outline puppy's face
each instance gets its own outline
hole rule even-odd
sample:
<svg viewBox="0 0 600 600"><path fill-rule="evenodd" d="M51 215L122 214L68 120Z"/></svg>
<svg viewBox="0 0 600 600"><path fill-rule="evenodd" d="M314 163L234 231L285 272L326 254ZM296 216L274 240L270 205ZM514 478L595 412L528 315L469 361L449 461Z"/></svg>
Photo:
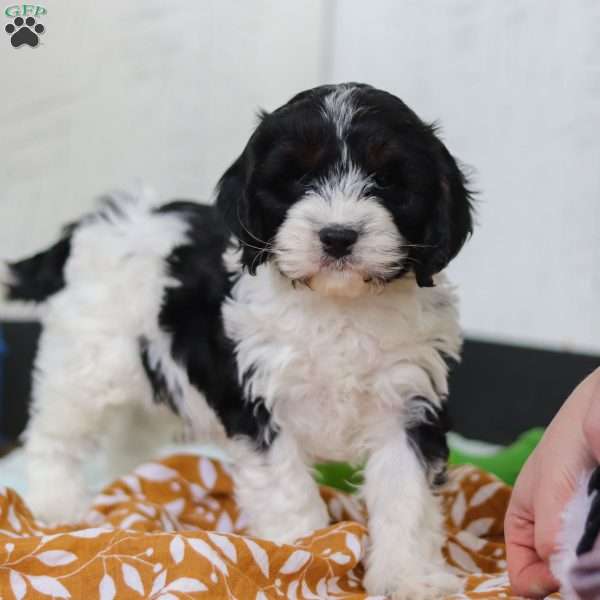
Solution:
<svg viewBox="0 0 600 600"><path fill-rule="evenodd" d="M462 173L431 127L425 124L395 96L365 85L348 84L321 87L301 93L272 113L264 115L242 154L220 180L217 202L229 225L243 246L242 263L252 274L262 262L273 260L281 272L293 282L302 282L325 295L355 297L409 272L414 273L420 286L432 285L432 275L441 270L459 250L471 230L471 204Z"/></svg>

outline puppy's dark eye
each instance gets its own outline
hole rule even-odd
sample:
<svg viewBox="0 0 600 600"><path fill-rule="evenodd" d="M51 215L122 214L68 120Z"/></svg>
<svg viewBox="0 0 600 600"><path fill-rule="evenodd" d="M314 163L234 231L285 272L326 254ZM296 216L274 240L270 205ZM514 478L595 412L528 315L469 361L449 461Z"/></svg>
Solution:
<svg viewBox="0 0 600 600"><path fill-rule="evenodd" d="M283 167L278 174L278 178L284 185L295 184L304 184L309 179L311 172L310 166L294 160L289 160L284 163Z"/></svg>

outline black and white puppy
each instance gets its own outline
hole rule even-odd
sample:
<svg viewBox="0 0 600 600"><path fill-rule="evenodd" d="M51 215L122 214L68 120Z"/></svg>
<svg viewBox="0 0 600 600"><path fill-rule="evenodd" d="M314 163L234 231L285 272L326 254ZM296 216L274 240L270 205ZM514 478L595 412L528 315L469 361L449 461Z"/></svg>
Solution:
<svg viewBox="0 0 600 600"><path fill-rule="evenodd" d="M264 114L241 155L219 181L216 208L180 201L156 206L141 197L112 196L94 213L67 228L55 246L31 258L5 266L8 298L45 302L30 424L26 433L31 505L39 516L53 521L78 517L89 501L80 468L102 443L122 458L144 450L170 427L161 414L157 424L151 414L167 407L177 413L194 436L225 443L235 462L233 473L240 507L248 517L251 533L285 543L328 524L327 513L310 472L315 460L339 460L365 464L363 493L369 512L370 548L365 579L368 592L413 600L436 597L456 585L441 559L442 516L432 489L443 479L448 450L445 442L446 358L458 359L461 343L455 295L442 272L472 231L471 202L463 174L430 125L423 123L398 97L363 84L322 86L301 93L272 113Z"/></svg>

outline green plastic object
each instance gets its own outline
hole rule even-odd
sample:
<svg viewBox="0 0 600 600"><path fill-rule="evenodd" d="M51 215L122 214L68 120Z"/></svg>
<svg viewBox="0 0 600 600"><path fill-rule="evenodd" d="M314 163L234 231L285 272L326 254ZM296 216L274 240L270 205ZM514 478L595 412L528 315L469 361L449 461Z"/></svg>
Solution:
<svg viewBox="0 0 600 600"><path fill-rule="evenodd" d="M526 431L511 444L490 455L479 455L475 453L470 453L451 448L450 453L450 465L459 465L470 464L489 472L495 475L509 485L513 485L522 467L539 442L544 432L543 428L536 428ZM352 493L362 482L361 470L346 463L328 463L316 465L316 479L318 483Z"/></svg>
<svg viewBox="0 0 600 600"><path fill-rule="evenodd" d="M516 441L491 455L481 455L471 454L451 448L450 455L450 465L470 464L489 472L495 475L509 485L513 485L522 467L541 439L544 432L544 428L535 428L525 432L518 437Z"/></svg>
<svg viewBox="0 0 600 600"><path fill-rule="evenodd" d="M362 477L361 470L346 463L332 462L317 465L315 469L315 476L318 483L322 485L326 485L350 493L355 492L357 488L362 482Z"/></svg>

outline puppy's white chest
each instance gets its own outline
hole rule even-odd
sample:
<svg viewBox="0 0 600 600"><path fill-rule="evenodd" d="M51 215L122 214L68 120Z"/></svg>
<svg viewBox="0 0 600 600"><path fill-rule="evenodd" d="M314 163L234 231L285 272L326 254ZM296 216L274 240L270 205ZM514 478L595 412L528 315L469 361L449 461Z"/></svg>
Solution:
<svg viewBox="0 0 600 600"><path fill-rule="evenodd" d="M292 433L312 457L333 460L358 460L370 429L385 418L401 418L406 398L421 393L431 394L431 380L417 364L421 355L439 356L431 344L438 326L415 296L413 287L397 281L380 295L339 302L330 301L308 290L295 290L276 274L265 271L255 277L243 276L234 289L233 300L224 306L224 316L227 333L236 342L238 367L241 375L246 374L246 395L254 401L265 403L277 425ZM441 378L445 380L445 365L441 364ZM456 334L456 351L460 342Z"/></svg>
<svg viewBox="0 0 600 600"><path fill-rule="evenodd" d="M353 326L348 320L341 318L336 322L326 323L322 331L315 331L309 339L294 339L293 357L288 366L277 378L277 386L282 392L273 405L274 418L288 430L292 430L305 449L317 458L333 460L355 460L367 423L381 413L376 392L377 379L385 370L383 352L376 339ZM334 324L333 331L326 330Z"/></svg>

